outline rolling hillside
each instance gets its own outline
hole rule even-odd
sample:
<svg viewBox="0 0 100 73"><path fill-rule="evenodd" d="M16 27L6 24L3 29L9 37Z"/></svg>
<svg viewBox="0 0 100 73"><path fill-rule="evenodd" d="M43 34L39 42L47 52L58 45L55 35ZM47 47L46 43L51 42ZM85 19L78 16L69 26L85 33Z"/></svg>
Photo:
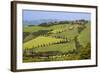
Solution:
<svg viewBox="0 0 100 73"><path fill-rule="evenodd" d="M39 62L43 61L47 60L45 61L53 60L51 61L60 60L72 60L85 59L90 58L90 53L89 55L90 46L89 48L90 44L91 36L90 27L91 27L89 23L85 24L72 24L74 25L70 24L58 24L50 26L45 26L47 27L41 26L28 26L23 28L24 36L25 34L23 41L24 58L24 62L36 62L34 61ZM56 58L52 59L54 58L51 59L51 56L52 58L53 56L57 57L57 60ZM58 55L61 55L62 57L62 58L60 57L58 58ZM85 54L88 54L88 56L87 58ZM32 59L32 56L33 58L35 54L35 58ZM48 54L49 51L52 54ZM82 52L86 51L85 52L85 53ZM52 53L54 52L55 54ZM28 51L30 52L27 52ZM28 56L30 57L27 57Z"/></svg>

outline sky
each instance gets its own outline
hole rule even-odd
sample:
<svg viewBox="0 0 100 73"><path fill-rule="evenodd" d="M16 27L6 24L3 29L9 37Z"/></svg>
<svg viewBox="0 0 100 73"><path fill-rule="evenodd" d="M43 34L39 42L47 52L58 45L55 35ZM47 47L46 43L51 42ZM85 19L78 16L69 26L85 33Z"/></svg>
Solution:
<svg viewBox="0 0 100 73"><path fill-rule="evenodd" d="M57 12L53 11L41 11L37 10L39 11L33 10L23 10L23 20L26 21L40 20L43 19L53 19L66 20L76 20L81 19L90 20L91 18L91 14L90 13L76 12L69 12L65 11L67 12L55 11Z"/></svg>

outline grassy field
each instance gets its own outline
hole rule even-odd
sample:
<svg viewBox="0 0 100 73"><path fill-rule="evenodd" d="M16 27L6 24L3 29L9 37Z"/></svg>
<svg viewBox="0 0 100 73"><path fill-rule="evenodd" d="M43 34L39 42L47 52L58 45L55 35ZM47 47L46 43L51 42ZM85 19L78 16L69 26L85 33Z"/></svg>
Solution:
<svg viewBox="0 0 100 73"><path fill-rule="evenodd" d="M71 51L75 49L76 49L75 44L75 43L76 42L72 41L68 43L58 44L51 45L44 47L34 48L33 51L36 52L42 52L55 51L61 51L62 53L65 52Z"/></svg>
<svg viewBox="0 0 100 73"><path fill-rule="evenodd" d="M88 43L91 41L91 36L90 29L91 31L90 26L89 24L85 26L87 27L82 31L78 37L78 41L81 42L79 43L85 47L87 44Z"/></svg>
<svg viewBox="0 0 100 73"><path fill-rule="evenodd" d="M43 45L48 45L56 43L60 43L62 41L66 41L66 39L64 39L58 38L60 39L52 37L50 37L40 36L36 38L29 41L25 43L24 44L24 49L27 49L36 48Z"/></svg>
<svg viewBox="0 0 100 73"><path fill-rule="evenodd" d="M23 39L23 62L38 62L49 61L53 61L70 60L74 60L89 59L90 57L90 47L91 43L90 45L91 36L90 23L86 23L86 24L58 24L46 27L44 26L37 26L39 25L31 26L23 27L24 38Z"/></svg>

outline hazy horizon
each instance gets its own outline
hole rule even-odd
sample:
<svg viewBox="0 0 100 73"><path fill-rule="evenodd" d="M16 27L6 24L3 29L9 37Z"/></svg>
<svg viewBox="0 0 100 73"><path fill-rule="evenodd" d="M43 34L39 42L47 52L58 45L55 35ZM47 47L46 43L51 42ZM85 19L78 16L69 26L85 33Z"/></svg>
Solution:
<svg viewBox="0 0 100 73"><path fill-rule="evenodd" d="M82 19L90 21L91 19L91 14L90 13L76 12L69 12L65 11L67 12L55 11L46 11L32 10L23 10L22 16L23 15L22 17L23 19L22 18L23 22L28 21L34 21L32 23L34 24L43 22L43 20L46 21L46 20L51 21L55 20L58 21L68 20L69 21L78 20ZM39 22L39 20L40 20L40 21Z"/></svg>

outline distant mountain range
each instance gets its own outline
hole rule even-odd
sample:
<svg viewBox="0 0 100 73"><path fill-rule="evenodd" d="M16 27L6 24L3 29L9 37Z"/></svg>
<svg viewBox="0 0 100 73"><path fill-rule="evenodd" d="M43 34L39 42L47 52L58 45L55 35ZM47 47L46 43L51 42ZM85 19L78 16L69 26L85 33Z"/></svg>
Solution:
<svg viewBox="0 0 100 73"><path fill-rule="evenodd" d="M22 24L27 25L38 25L42 23L54 22L58 22L62 20L56 19L39 19L41 20L35 20L27 21L27 20L22 22L24 23Z"/></svg>
<svg viewBox="0 0 100 73"><path fill-rule="evenodd" d="M63 21L70 21L68 20L55 19L38 19L40 20L36 20L26 21L28 20L23 21L23 25L25 26L30 25L40 25L42 23L46 23L53 22L51 23L55 22L53 23ZM84 22L89 20L80 19L78 20L71 20L74 21L82 21L80 22L84 21Z"/></svg>

